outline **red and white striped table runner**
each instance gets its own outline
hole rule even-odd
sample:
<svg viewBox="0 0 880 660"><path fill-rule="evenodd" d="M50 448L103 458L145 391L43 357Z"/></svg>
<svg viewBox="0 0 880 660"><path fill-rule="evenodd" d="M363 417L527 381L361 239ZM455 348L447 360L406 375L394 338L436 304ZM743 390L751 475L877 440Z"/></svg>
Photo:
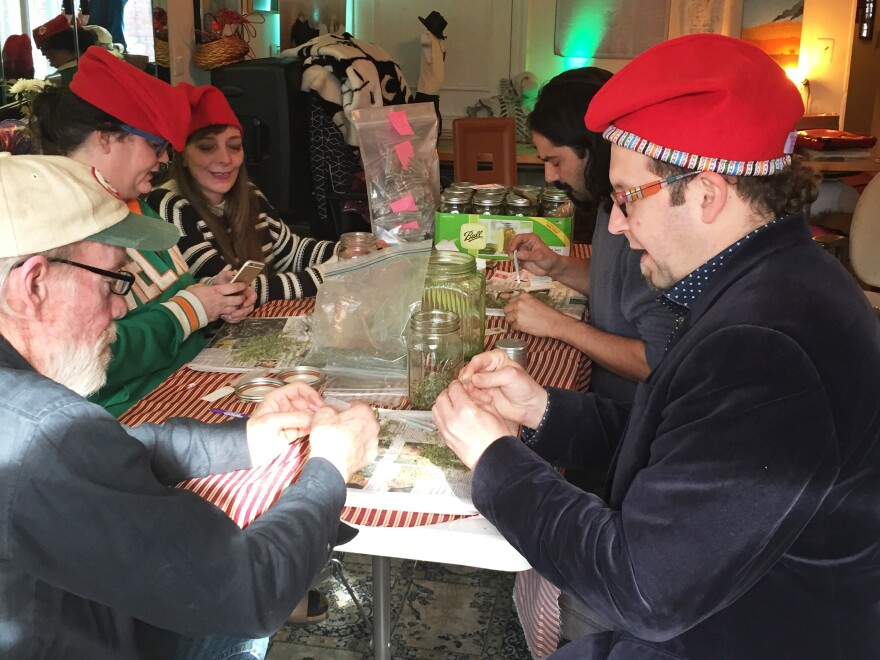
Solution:
<svg viewBox="0 0 880 660"><path fill-rule="evenodd" d="M187 480L177 485L194 492L218 506L238 524L245 527L275 502L285 488L297 479L308 456L307 442L298 441L266 466ZM191 371L185 365L122 416L119 421L132 427L146 422L159 423L173 417L187 417L214 423L228 421L226 417L210 412L211 407L250 414L255 404L239 402L233 393L209 403L201 398L236 380L238 374ZM486 327L507 330L502 334L490 335L485 342L488 351L500 336L522 338L528 345L529 373L542 385L585 391L589 388L591 365L589 359L571 346L554 339L536 337L507 329L503 317L488 317ZM530 648L536 657L546 656L556 648L559 632L558 589L531 570L517 574L514 596ZM464 516L344 507L341 518L349 523L367 526L408 527L435 524L457 519ZM291 301L274 301L257 308L252 315L260 318L303 315L313 311L314 299ZM575 245L574 256L588 257L591 246ZM512 268L510 262L500 262L496 267L504 271ZM407 407L404 399L399 406Z"/></svg>

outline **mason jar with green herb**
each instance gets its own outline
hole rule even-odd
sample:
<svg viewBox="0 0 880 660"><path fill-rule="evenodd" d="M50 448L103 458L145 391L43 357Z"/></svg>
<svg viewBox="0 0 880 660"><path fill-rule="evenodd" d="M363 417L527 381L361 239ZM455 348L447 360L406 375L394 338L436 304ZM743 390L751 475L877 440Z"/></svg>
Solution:
<svg viewBox="0 0 880 660"><path fill-rule="evenodd" d="M443 310L455 312L459 317L465 359L469 359L484 350L485 292L485 279L483 274L477 270L475 258L471 255L458 252L434 251L430 257L427 269L426 280L421 307L422 311Z"/></svg>
<svg viewBox="0 0 880 660"><path fill-rule="evenodd" d="M407 346L407 359L408 393L411 405L418 410L430 410L438 395L456 378L463 363L463 347L460 331L459 317L456 313L444 310L417 311L411 316L406 340Z"/></svg>

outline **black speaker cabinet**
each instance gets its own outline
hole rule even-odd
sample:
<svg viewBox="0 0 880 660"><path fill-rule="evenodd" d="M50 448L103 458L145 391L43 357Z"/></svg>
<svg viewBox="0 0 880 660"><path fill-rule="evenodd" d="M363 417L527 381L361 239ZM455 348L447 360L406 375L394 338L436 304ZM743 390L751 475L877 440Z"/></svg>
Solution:
<svg viewBox="0 0 880 660"><path fill-rule="evenodd" d="M310 101L308 95L301 91L302 61L291 58L264 58L249 60L212 70L210 83L222 90L243 127L246 167L251 177L286 222L301 228L314 227L318 221L317 207L314 199L309 154L309 121Z"/></svg>

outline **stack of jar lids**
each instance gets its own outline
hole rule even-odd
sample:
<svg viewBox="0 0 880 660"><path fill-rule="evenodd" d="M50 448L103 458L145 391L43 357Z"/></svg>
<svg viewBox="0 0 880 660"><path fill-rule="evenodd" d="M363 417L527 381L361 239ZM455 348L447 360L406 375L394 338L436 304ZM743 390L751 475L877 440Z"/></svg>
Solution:
<svg viewBox="0 0 880 660"><path fill-rule="evenodd" d="M276 377L285 383L301 382L316 388L322 385L327 379L326 373L320 369L308 366L298 366L283 370L277 372Z"/></svg>
<svg viewBox="0 0 880 660"><path fill-rule="evenodd" d="M239 400L245 402L260 402L271 391L288 383L302 382L318 389L327 379L325 372L314 367L306 366L297 366L277 371L275 377L263 376L255 376L242 378L234 386L234 393Z"/></svg>
<svg viewBox="0 0 880 660"><path fill-rule="evenodd" d="M284 382L277 378L273 378L264 376L256 376L242 379L234 386L234 393L239 400L246 402L261 402L264 396L273 390L284 385Z"/></svg>

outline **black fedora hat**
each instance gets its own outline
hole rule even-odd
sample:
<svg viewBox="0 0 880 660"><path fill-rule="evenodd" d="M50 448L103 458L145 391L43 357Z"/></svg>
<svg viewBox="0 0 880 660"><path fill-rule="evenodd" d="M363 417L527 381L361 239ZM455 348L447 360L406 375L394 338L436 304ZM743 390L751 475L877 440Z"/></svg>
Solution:
<svg viewBox="0 0 880 660"><path fill-rule="evenodd" d="M443 33L448 24L444 17L438 11L432 11L424 18L419 16L418 18L433 35L439 39L444 39L446 38Z"/></svg>

